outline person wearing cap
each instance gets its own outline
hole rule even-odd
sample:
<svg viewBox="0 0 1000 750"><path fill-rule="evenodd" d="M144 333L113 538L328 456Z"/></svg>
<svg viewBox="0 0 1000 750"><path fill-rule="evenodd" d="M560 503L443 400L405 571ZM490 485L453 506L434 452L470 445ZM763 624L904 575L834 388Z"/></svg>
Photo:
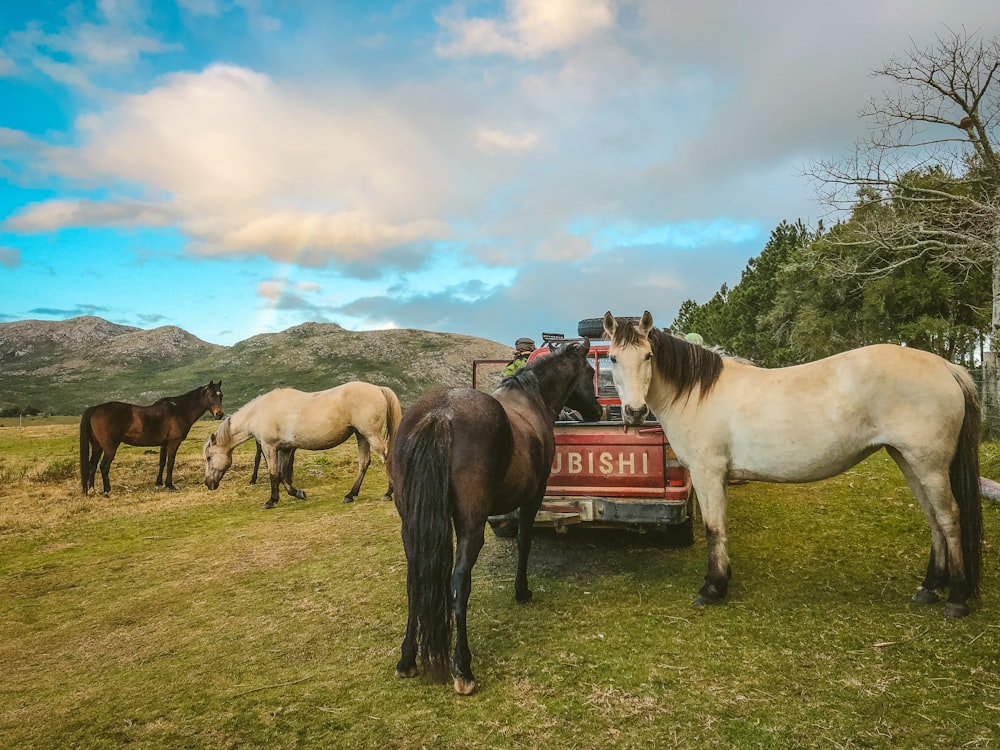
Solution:
<svg viewBox="0 0 1000 750"><path fill-rule="evenodd" d="M522 337L516 340L513 358L506 366L503 372L503 377L508 377L514 374L524 367L528 360L528 357L535 348L535 343L532 338Z"/></svg>

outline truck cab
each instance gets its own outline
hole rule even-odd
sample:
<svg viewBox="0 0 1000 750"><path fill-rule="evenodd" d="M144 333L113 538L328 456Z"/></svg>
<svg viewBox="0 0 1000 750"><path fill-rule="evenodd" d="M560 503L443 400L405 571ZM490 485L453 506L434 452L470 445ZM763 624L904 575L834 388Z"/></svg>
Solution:
<svg viewBox="0 0 1000 750"><path fill-rule="evenodd" d="M627 429L621 418L621 405L612 377L613 365L608 356L608 341L592 341L590 349L590 361L595 370L595 394L604 411L601 422L585 422L570 418L558 420L555 425L555 456L544 499L535 520L535 527L554 527L557 532L565 532L574 525L608 528L622 528L657 534L673 547L693 544L693 494L688 470L676 459L661 425L652 418L640 427ZM490 524L498 536L516 536L517 517L515 513L490 517ZM483 387L485 372L507 362L495 360L475 360L473 364L473 387ZM532 352L528 362L550 354L549 342L567 340L562 335L543 333L545 345Z"/></svg>

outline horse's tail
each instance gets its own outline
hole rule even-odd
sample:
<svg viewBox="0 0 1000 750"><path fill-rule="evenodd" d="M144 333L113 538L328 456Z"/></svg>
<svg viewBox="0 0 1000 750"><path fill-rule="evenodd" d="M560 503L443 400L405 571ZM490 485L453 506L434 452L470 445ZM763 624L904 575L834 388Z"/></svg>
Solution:
<svg viewBox="0 0 1000 750"><path fill-rule="evenodd" d="M952 491L959 508L962 553L964 562L966 583L970 597L977 598L980 592L982 545L982 511L979 478L979 450L981 415L981 406L978 388L966 371L956 366L952 371L963 392L965 400L965 415L954 455L950 467L950 478Z"/></svg>
<svg viewBox="0 0 1000 750"><path fill-rule="evenodd" d="M79 436L80 474L83 493L86 495L89 489L89 471L91 436L91 427L90 420L95 407L91 406L86 409L81 418Z"/></svg>
<svg viewBox="0 0 1000 750"><path fill-rule="evenodd" d="M447 678L453 619L451 580L454 562L452 508L450 497L450 457L452 440L451 427L448 421L425 416L407 436L398 457L402 486L397 488L402 516L402 537L408 564L407 583L410 616L415 619L417 644L421 658L435 677Z"/></svg>
<svg viewBox="0 0 1000 750"><path fill-rule="evenodd" d="M385 436L385 444L387 449L386 462L386 473L391 475L391 464L394 442L402 416L402 410L400 402L397 396L393 390L387 387L381 387L386 403Z"/></svg>

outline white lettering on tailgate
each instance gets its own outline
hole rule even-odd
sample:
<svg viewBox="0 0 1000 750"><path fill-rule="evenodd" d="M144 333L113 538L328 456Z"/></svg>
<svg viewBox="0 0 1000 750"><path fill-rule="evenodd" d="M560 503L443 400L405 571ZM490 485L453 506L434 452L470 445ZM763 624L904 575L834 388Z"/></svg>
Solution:
<svg viewBox="0 0 1000 750"><path fill-rule="evenodd" d="M647 453L639 452L640 461L637 467L636 453L633 451L614 454L610 452L600 452L596 457L594 452L561 451L556 453L550 474L557 475L561 473L595 475L595 470L606 476L617 473L621 475L649 474L649 457Z"/></svg>

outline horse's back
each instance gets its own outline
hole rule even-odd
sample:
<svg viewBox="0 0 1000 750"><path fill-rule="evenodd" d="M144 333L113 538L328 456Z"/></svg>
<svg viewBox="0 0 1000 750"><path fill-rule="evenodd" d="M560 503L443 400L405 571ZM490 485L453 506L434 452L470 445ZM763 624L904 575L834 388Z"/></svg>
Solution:
<svg viewBox="0 0 1000 750"><path fill-rule="evenodd" d="M329 389L309 392L287 387L276 388L251 401L242 408L241 422L245 420L251 433L263 442L313 450L329 448L346 440L356 431L368 436L385 433L387 415L390 410L383 388L363 381L352 381Z"/></svg>
<svg viewBox="0 0 1000 750"><path fill-rule="evenodd" d="M838 474L881 447L891 447L920 460L938 462L953 451L965 418L967 390L960 368L929 352L888 344L879 344L848 351L817 361L786 368L765 369L728 361L715 388L701 406L703 419L688 422L690 439L720 446L716 462L728 457L730 469L741 477L774 481L810 481ZM682 451L685 435L670 431L672 443L679 442ZM929 425L933 427L934 439L927 439Z"/></svg>
<svg viewBox="0 0 1000 750"><path fill-rule="evenodd" d="M135 414L136 406L129 403L118 401L108 401L88 408L84 414L84 418L88 419L91 432L97 439L103 442L107 440L119 440L131 430L136 420Z"/></svg>
<svg viewBox="0 0 1000 750"><path fill-rule="evenodd" d="M510 435L510 424L503 406L493 397L483 392L469 388L443 388L424 394L405 411L398 429L397 440L402 442L421 425L434 421L446 422L450 425L454 435L469 445L457 446L456 450L467 450Z"/></svg>
<svg viewBox="0 0 1000 750"><path fill-rule="evenodd" d="M398 428L393 452L395 469L400 472L405 472L416 441L424 440L433 429L445 427L451 435L448 459L453 481L467 481L463 477L497 484L502 478L510 459L513 441L511 427L503 407L495 398L478 390L466 388L445 388L424 394L405 411Z"/></svg>

